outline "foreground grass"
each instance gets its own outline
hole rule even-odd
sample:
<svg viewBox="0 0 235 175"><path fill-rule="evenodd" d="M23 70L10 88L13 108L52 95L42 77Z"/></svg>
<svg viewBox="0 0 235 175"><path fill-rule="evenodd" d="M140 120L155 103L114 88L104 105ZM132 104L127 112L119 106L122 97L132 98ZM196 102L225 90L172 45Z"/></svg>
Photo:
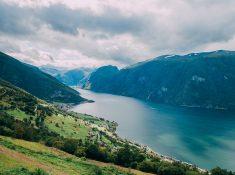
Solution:
<svg viewBox="0 0 235 175"><path fill-rule="evenodd" d="M65 174L71 175L75 174L88 175L94 175L98 174L107 175L117 175L121 174L125 175L130 174L140 174L138 175L145 174L138 171L120 167L110 164L90 160L86 160L83 158L78 158L59 150L52 148L47 147L39 143L31 142L26 141L2 136L0 136L0 174L6 174L10 170L15 171L19 171L19 169L23 167L29 169L27 170L33 171L38 168L43 170L50 174L62 174L67 175Z"/></svg>

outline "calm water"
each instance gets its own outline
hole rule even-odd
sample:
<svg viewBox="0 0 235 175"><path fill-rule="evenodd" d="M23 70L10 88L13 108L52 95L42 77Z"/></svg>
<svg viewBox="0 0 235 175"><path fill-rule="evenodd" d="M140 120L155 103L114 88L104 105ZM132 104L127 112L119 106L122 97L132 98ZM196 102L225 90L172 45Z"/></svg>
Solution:
<svg viewBox="0 0 235 175"><path fill-rule="evenodd" d="M235 114L230 112L212 111L197 109L193 109L179 108L153 104L148 103L132 98L107 94L96 93L89 91L79 89L79 91L83 97L94 100L96 102L78 105L71 110L75 111L85 113L105 118L109 120L118 122L117 133L122 137L147 145L156 151L162 154L174 157L178 159L196 164L203 168L207 168L209 169L218 165L231 170L235 170Z"/></svg>

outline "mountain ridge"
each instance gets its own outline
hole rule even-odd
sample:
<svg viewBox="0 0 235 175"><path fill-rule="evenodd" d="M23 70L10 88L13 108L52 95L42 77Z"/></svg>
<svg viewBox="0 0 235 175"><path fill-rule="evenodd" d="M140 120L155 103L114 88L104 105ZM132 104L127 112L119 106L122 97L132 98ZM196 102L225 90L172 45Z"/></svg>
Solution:
<svg viewBox="0 0 235 175"><path fill-rule="evenodd" d="M51 75L61 82L62 83L69 86L77 86L81 84L80 82L84 81L84 79L86 79L88 75L92 72L93 68L87 68L83 67L71 69L60 68L58 67L48 65L44 65L44 66L39 67L39 69L46 73Z"/></svg>
<svg viewBox="0 0 235 175"><path fill-rule="evenodd" d="M83 99L85 98L80 97L79 93L73 89L61 83L55 78L50 75L43 72L38 68L34 66L24 63L23 63L16 59L8 55L1 52L0 53L0 78L1 78L13 84L38 97L47 101L55 102L72 103L76 103L76 104L87 100Z"/></svg>
<svg viewBox="0 0 235 175"><path fill-rule="evenodd" d="M115 68L108 66L101 67L91 74L90 78L83 87L94 91L121 95L133 97L148 101L178 106L186 106L207 108L220 109L235 109L235 91L233 87L235 87L235 51L230 51L218 50L220 51L198 53L194 53L183 55L165 55L129 66L120 70L116 69L117 71L112 74L109 71L115 70Z"/></svg>

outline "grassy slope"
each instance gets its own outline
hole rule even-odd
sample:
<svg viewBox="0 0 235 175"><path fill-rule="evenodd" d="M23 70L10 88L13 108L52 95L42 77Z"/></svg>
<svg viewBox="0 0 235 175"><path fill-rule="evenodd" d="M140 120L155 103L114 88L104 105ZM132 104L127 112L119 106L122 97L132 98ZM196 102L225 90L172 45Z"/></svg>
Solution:
<svg viewBox="0 0 235 175"><path fill-rule="evenodd" d="M64 137L70 138L81 139L85 139L88 135L89 130L90 132L90 128L81 123L80 121L70 116L66 116L59 114L58 115L54 115L46 118L45 122L49 129L50 130L55 132L58 133ZM55 125L58 124L58 127Z"/></svg>
<svg viewBox="0 0 235 175"><path fill-rule="evenodd" d="M107 131L111 124L106 121L102 121L101 119L92 117L82 114L76 114L76 117L69 115L68 115L61 113L57 113L59 114L54 114L45 118L45 125L47 126L49 130L59 134L60 135L66 138L70 138L79 139L85 140L88 136L92 134L94 138L98 136L99 140L105 143L110 145L111 141L104 135L100 135L100 132L93 127L99 127L97 128L103 129L104 127ZM18 109L12 109L6 110L7 113L13 116L22 121L24 120L22 119L29 119L30 117L34 118L36 117L28 114L27 114L23 111L17 108ZM33 120L32 123L36 123Z"/></svg>
<svg viewBox="0 0 235 175"><path fill-rule="evenodd" d="M22 90L0 79L0 96L1 98L0 103L0 107L9 114L20 120L32 118L31 123L36 123L34 122L36 115L27 114L23 111L25 106L35 110L38 105L45 106L53 111L53 116L45 116L45 124L49 130L54 132L66 138L83 139L83 140L89 136L91 139L95 139L96 136L103 142L107 144L111 143L105 136L101 136L100 132L96 129L92 128L97 128L101 130L108 130L113 127L113 123L97 118L88 115L82 114L77 114L71 115L62 111L60 111L53 106L41 100L36 98ZM35 101L31 104L22 102L22 98L26 98L26 101ZM14 101L14 104L11 103Z"/></svg>
<svg viewBox="0 0 235 175"><path fill-rule="evenodd" d="M111 175L120 174L129 174L131 173L139 175L146 174L136 170L133 170L106 163L96 161L88 160L83 160L76 157L54 148L50 148L43 145L39 143L24 141L25 140L13 139L8 137L0 136L0 174L9 169L14 168L20 167L24 167L30 170L33 170L37 168L40 168L51 174L69 174L96 175L97 169L101 169L102 173L105 175L113 174Z"/></svg>

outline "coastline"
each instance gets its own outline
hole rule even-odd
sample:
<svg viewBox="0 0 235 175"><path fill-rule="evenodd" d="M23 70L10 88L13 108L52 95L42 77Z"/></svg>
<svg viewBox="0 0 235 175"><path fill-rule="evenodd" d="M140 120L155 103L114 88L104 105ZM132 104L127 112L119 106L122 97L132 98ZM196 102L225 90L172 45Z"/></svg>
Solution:
<svg viewBox="0 0 235 175"><path fill-rule="evenodd" d="M205 173L209 171L206 169L201 168L198 166L194 164L187 162L179 160L170 156L167 156L155 151L148 146L142 143L142 144L136 142L136 141L120 137L116 132L116 128L118 127L118 123L115 121L110 121L103 118L92 115L86 114L84 112L84 116L85 115L107 121L108 122L115 123L116 125L114 130L110 132L110 130L106 128L98 127L96 125L92 125L91 123L91 127L94 127L99 130L106 133L107 135L120 142L125 143L123 142L128 142L129 144L138 148L141 150L145 151L148 155L156 157L163 161L166 161L171 163L178 162L176 163L181 163L185 165L191 167L189 168L195 169L195 168L200 172ZM86 103L92 103L96 101L91 100L87 100L77 104L73 104L57 103L56 106L60 109L65 111L69 111L77 113L79 113L71 110L75 105L80 105ZM204 107L198 106L194 106L182 105L178 107L193 108L202 108ZM206 109L213 109L215 108L203 108ZM220 109L215 109L217 110L222 110ZM77 89L73 87L75 90ZM222 109L225 110L227 109Z"/></svg>
<svg viewBox="0 0 235 175"><path fill-rule="evenodd" d="M164 155L159 153L160 152L155 151L148 146L142 143L142 144L130 139L123 138L116 133L116 128L117 128L119 124L115 121L110 121L103 118L92 115L87 114L85 113L81 113L83 114L92 117L107 121L108 122L115 123L116 125L114 130L110 132L110 130L106 128L98 127L95 125L90 124L92 128L93 127L94 127L99 130L106 133L109 136L118 141L123 142L121 143L127 142L131 145L136 147L140 149L141 150L145 151L148 155L156 157L163 161L166 161L172 163L176 162L177 163L181 163L185 165L191 167L189 168L195 169L195 168L200 172L204 173L209 172L207 169L200 168L200 167L194 164L188 162L182 161L176 158L169 156ZM60 108L59 109L66 111L68 111L78 113L78 112L70 110L75 106L87 103L92 103L96 101L92 100L87 100L77 104L73 104L57 103L56 106ZM178 107L191 108L200 108L204 109L223 110L228 110L226 109L220 108L214 109L216 108L206 108L199 106L181 105ZM73 88L76 90L78 90L74 87L71 88Z"/></svg>
<svg viewBox="0 0 235 175"><path fill-rule="evenodd" d="M145 152L149 156L158 158L162 161L165 161L171 163L180 163L189 167L192 169L196 169L200 172L203 173L210 172L206 169L200 168L200 167L194 164L191 164L191 163L179 160L170 156L167 156L155 151L148 146L137 142L129 139L123 138L116 133L116 130L118 126L118 123L115 121L106 120L106 119L91 115L87 114L83 114L90 117L92 117L97 118L106 122L108 122L113 123L115 127L113 128L109 128L101 126L98 126L94 124L89 123L86 122L87 125L90 125L91 128L95 128L102 132L106 133L107 135L108 136L114 139L119 142L124 143L129 143L130 145L135 147ZM78 112L67 110L74 113L76 113Z"/></svg>
<svg viewBox="0 0 235 175"><path fill-rule="evenodd" d="M66 111L68 111L72 108L77 105L79 105L87 103L92 103L95 101L91 100L87 100L83 101L77 104L71 103L60 103L56 102L56 104L54 101L53 105L54 105L61 110Z"/></svg>
<svg viewBox="0 0 235 175"><path fill-rule="evenodd" d="M132 145L135 146L140 149L146 151L147 154L155 157L160 158L161 161L166 161L170 163L174 163L175 162L183 164L190 167L190 168L195 169L195 168L200 172L204 173L209 172L207 169L200 168L200 167L194 164L191 164L191 163L179 160L170 156L168 156L161 154L160 153L155 151L148 146L143 144L138 143L135 141L133 141L129 139L124 139L119 136L118 136L115 131L115 135L117 135L117 140L118 139L125 140L123 141L127 142Z"/></svg>

